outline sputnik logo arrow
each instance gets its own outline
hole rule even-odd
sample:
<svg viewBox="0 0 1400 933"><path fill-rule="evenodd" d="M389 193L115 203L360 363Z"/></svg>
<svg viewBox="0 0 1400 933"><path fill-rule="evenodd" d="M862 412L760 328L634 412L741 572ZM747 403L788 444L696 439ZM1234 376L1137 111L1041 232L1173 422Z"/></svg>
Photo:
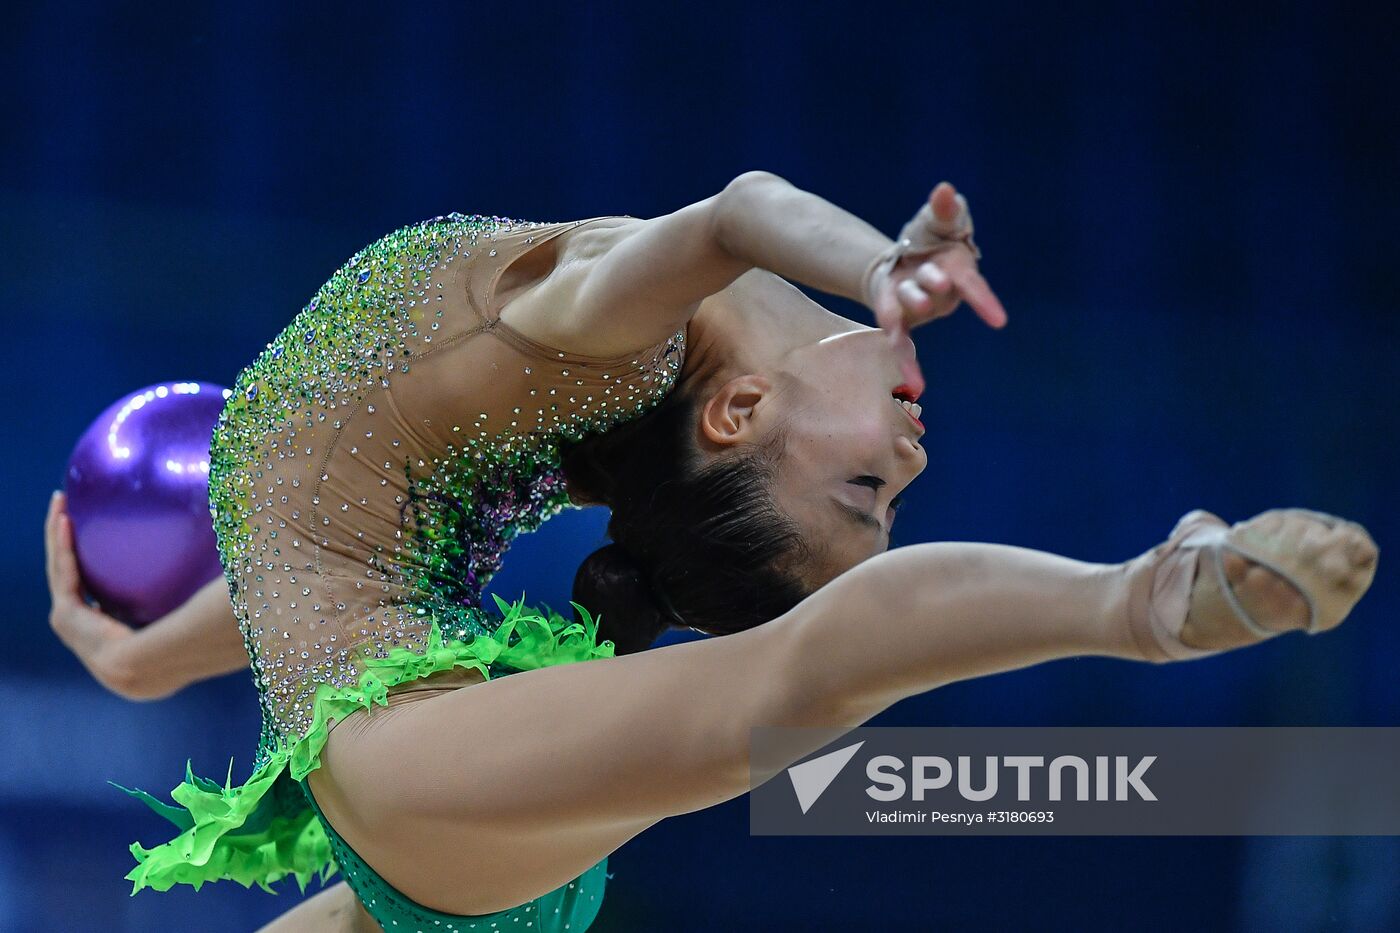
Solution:
<svg viewBox="0 0 1400 933"><path fill-rule="evenodd" d="M862 741L788 768L787 770L803 814L805 814L830 785L864 742Z"/></svg>

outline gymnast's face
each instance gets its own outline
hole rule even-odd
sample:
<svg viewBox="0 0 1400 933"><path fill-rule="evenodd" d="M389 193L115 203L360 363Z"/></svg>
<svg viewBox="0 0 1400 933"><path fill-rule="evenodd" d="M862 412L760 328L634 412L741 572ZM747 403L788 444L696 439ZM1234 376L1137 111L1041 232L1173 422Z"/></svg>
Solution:
<svg viewBox="0 0 1400 933"><path fill-rule="evenodd" d="M865 560L888 549L896 497L927 466L927 456L919 441L924 430L894 395L901 382L898 360L885 331L857 325L853 329L793 348L763 372L734 377L707 398L700 411L701 429L710 441L722 444L739 440L762 444L780 430L787 438L773 490L777 505L802 527L804 535L822 557L822 565L808 568L809 581L814 589Z"/></svg>

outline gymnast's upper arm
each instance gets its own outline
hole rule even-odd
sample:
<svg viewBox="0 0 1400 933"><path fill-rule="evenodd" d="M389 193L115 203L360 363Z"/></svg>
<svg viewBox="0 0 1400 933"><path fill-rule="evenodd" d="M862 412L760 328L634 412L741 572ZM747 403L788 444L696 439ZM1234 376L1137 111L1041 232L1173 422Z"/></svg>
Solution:
<svg viewBox="0 0 1400 933"><path fill-rule="evenodd" d="M726 252L715 232L720 203L732 189L733 182L724 191L669 214L622 225L591 230L581 229L552 274L530 293L515 299L512 314L519 321L524 317L554 345L594 356L609 356L660 343L686 325L702 299L722 290L752 266Z"/></svg>

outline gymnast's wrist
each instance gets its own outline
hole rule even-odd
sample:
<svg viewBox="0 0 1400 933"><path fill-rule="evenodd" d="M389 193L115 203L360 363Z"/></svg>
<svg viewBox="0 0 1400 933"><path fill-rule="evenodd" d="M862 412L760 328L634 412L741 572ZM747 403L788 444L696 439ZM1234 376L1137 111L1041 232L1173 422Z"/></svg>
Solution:
<svg viewBox="0 0 1400 933"><path fill-rule="evenodd" d="M150 644L152 634L149 627L133 631L128 637L103 643L97 650L91 660L94 676L108 689L128 700L146 701L163 699L177 692L189 683L190 679L181 673L181 666L166 659L153 657Z"/></svg>
<svg viewBox="0 0 1400 933"><path fill-rule="evenodd" d="M858 289L855 293L867 307L874 311L879 296L878 290L889 270L893 268L901 252L908 245L899 241L891 241L864 264Z"/></svg>

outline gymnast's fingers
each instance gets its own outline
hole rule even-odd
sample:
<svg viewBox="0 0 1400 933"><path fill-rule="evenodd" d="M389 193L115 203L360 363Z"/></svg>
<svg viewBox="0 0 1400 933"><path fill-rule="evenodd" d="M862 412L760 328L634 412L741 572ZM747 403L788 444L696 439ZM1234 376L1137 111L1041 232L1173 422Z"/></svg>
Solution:
<svg viewBox="0 0 1400 933"><path fill-rule="evenodd" d="M972 237L973 224L966 198L945 180L933 189L925 206L920 210L919 215L923 222L923 228L915 239L920 242L931 244L959 241Z"/></svg>
<svg viewBox="0 0 1400 933"><path fill-rule="evenodd" d="M1007 314L1001 303L979 272L971 252L966 250L956 250L943 254L940 268L950 278L959 297L970 305L978 316L992 328L1002 328L1007 322Z"/></svg>
<svg viewBox="0 0 1400 933"><path fill-rule="evenodd" d="M887 332L893 346L907 329L904 309L897 293L898 287L890 288L887 281L881 288L880 293L873 308L878 326Z"/></svg>
<svg viewBox="0 0 1400 933"><path fill-rule="evenodd" d="M929 260L921 264L915 271L914 278L924 290L932 294L947 294L953 287L951 278L933 261Z"/></svg>
<svg viewBox="0 0 1400 933"><path fill-rule="evenodd" d="M46 524L46 571L52 598L55 605L70 600L78 599L79 575L72 547L71 525L63 508L63 495L59 494L51 498Z"/></svg>
<svg viewBox="0 0 1400 933"><path fill-rule="evenodd" d="M51 589L56 575L55 564L57 546L58 522L58 496L55 492L51 497L46 514L44 529L44 539L46 559L46 575Z"/></svg>
<svg viewBox="0 0 1400 933"><path fill-rule="evenodd" d="M974 310L981 319L993 328L1001 328L1007 323L1008 317L1004 307L979 272L974 268L968 268L954 279L963 298Z"/></svg>
<svg viewBox="0 0 1400 933"><path fill-rule="evenodd" d="M929 203L933 213L933 232L937 235L948 235L957 231L962 220L962 215L967 211L965 198L959 194L951 183L942 180L930 193Z"/></svg>
<svg viewBox="0 0 1400 933"><path fill-rule="evenodd" d="M920 323L938 316L932 313L934 309L933 299L919 284L912 279L904 279L896 286L896 294L905 312L904 317L907 321Z"/></svg>

